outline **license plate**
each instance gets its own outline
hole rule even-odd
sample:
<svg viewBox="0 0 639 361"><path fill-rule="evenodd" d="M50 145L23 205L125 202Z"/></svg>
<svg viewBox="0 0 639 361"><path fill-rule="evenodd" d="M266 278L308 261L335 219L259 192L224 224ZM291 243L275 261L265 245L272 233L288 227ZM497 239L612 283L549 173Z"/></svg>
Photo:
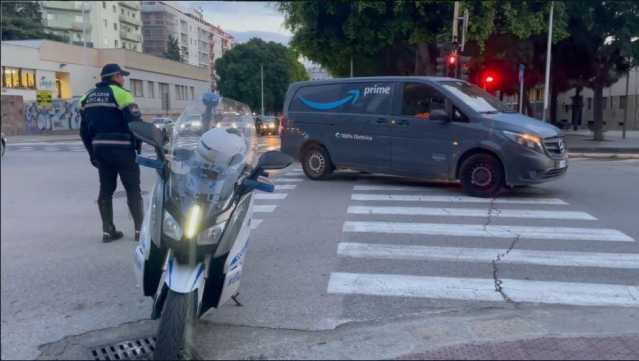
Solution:
<svg viewBox="0 0 639 361"><path fill-rule="evenodd" d="M567 161L565 160L561 160L559 161L558 161L556 165L558 169L559 168L565 168L567 165Z"/></svg>

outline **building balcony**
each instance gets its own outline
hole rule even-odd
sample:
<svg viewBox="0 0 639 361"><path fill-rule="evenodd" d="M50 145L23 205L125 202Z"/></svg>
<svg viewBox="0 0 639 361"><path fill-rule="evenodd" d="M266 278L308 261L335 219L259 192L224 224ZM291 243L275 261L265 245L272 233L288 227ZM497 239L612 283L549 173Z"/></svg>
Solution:
<svg viewBox="0 0 639 361"><path fill-rule="evenodd" d="M46 9L56 9L60 10L73 11L82 12L82 5L78 4L74 1L42 1L42 7ZM85 7L85 11L90 11L90 5Z"/></svg>
<svg viewBox="0 0 639 361"><path fill-rule="evenodd" d="M122 22L129 24L136 25L141 25L141 20L138 18L134 18L129 16L125 14L120 14L119 17L119 21Z"/></svg>
<svg viewBox="0 0 639 361"><path fill-rule="evenodd" d="M138 33L121 30L120 32L120 36L122 39L134 42L141 42L142 36Z"/></svg>
<svg viewBox="0 0 639 361"><path fill-rule="evenodd" d="M91 25L89 21L85 22L87 23L79 22L73 22L71 25L71 29L77 31L81 31L86 30L86 32L90 32L91 30Z"/></svg>
<svg viewBox="0 0 639 361"><path fill-rule="evenodd" d="M140 1L119 1L120 6L121 6L134 10L140 10L141 8Z"/></svg>

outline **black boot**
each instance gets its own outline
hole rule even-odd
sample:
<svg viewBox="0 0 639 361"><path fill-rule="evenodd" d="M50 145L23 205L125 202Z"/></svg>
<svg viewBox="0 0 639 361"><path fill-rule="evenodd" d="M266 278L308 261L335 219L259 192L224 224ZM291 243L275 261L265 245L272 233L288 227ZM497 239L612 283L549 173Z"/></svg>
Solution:
<svg viewBox="0 0 639 361"><path fill-rule="evenodd" d="M141 196L138 192L138 194L127 195L127 203L134 222L135 230L135 241L139 241L139 236L141 227L143 220L143 201Z"/></svg>
<svg viewBox="0 0 639 361"><path fill-rule="evenodd" d="M110 199L108 200L98 200L98 204L101 217L102 221L103 235L102 242L107 243L119 239L123 237L123 232L117 231L113 223L113 217L112 200Z"/></svg>

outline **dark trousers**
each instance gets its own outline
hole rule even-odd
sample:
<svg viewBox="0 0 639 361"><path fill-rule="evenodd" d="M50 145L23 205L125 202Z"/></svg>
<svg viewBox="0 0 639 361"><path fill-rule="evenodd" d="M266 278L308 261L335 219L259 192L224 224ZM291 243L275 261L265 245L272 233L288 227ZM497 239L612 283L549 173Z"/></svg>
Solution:
<svg viewBox="0 0 639 361"><path fill-rule="evenodd" d="M98 165L100 188L98 199L98 203L102 220L104 232L109 232L115 229L113 222L112 199L117 186L117 180L118 174L126 191L127 197L127 203L135 225L135 230L140 230L143 219L143 202L141 194L140 181L140 169L138 165L135 161L136 155L134 149L130 148L111 146L101 146L95 148L95 155Z"/></svg>

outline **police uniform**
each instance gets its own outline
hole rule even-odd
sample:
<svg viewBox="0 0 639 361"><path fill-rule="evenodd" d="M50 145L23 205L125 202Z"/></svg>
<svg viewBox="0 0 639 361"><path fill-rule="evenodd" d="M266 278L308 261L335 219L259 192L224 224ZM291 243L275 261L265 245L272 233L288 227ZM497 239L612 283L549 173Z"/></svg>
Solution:
<svg viewBox="0 0 639 361"><path fill-rule="evenodd" d="M115 82L108 80L110 76L120 73L124 75L130 74L123 70L116 64L106 64L101 74L103 80L81 98L80 103L82 116L80 134L83 142L90 156L91 163L98 168L99 173L100 187L98 199L98 206L102 220L103 234L103 242L111 241L122 237L122 233L117 231L113 223L113 216L112 197L117 185L117 178L118 174L126 191L128 206L135 224L136 238L138 238L143 219L143 203L140 186L140 169L136 161L136 151L140 152L141 144L132 134L128 127L128 122L141 120L141 115L138 107L130 93Z"/></svg>

